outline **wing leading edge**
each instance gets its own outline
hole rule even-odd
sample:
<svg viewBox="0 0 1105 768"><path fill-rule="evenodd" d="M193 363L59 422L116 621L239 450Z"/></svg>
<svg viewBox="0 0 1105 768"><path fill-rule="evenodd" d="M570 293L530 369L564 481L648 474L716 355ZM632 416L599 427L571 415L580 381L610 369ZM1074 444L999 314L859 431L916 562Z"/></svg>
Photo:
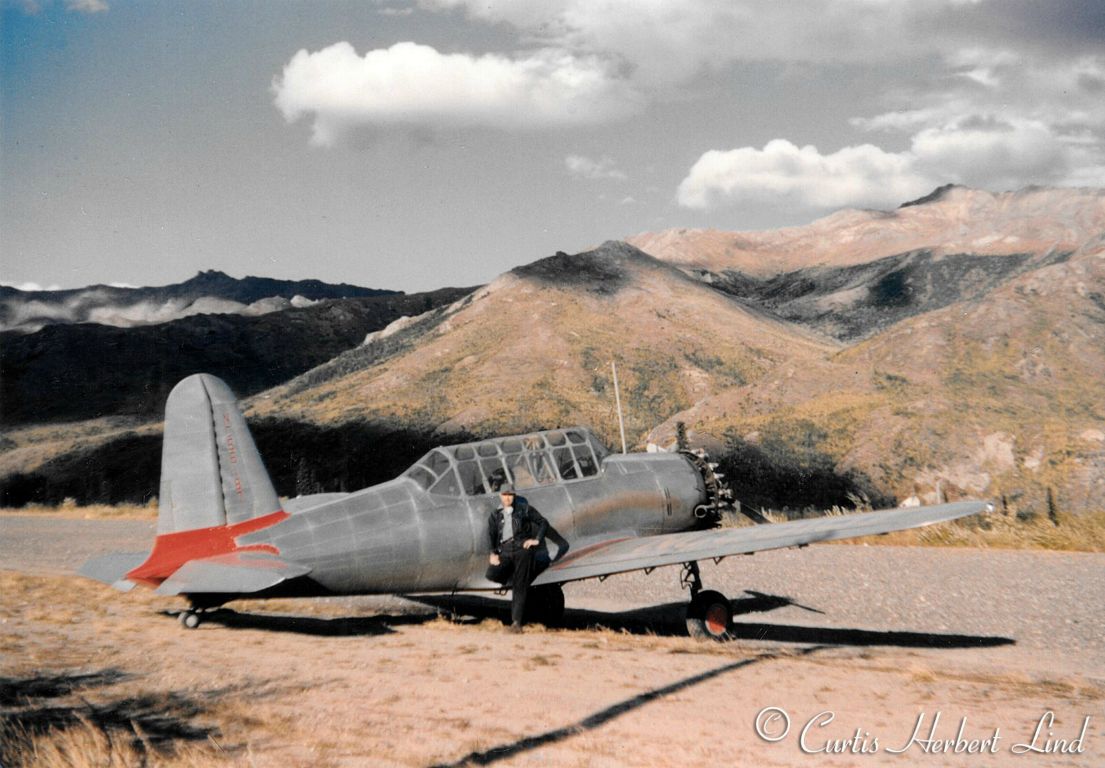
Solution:
<svg viewBox="0 0 1105 768"><path fill-rule="evenodd" d="M903 508L840 516L831 516L743 528L717 529L612 540L598 543L569 554L549 567L534 581L534 585L553 584L631 571L819 542L866 536L919 527L990 511L992 507L987 502L958 502L919 508Z"/></svg>

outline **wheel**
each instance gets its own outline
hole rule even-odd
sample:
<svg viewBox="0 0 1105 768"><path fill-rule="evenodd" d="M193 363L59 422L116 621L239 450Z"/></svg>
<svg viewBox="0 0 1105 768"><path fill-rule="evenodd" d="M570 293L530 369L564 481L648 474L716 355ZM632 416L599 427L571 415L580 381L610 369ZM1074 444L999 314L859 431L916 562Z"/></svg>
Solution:
<svg viewBox="0 0 1105 768"><path fill-rule="evenodd" d="M729 628L732 617L732 610L729 600L717 591L707 590L698 593L691 601L687 609L686 626L690 636L697 639L723 640L729 638Z"/></svg>
<svg viewBox="0 0 1105 768"><path fill-rule="evenodd" d="M179 616L179 620L182 626L188 629L196 629L201 623L200 617L196 612L188 610L189 611L183 611Z"/></svg>
<svg viewBox="0 0 1105 768"><path fill-rule="evenodd" d="M548 626L553 626L562 622L565 606L564 594L560 584L531 588L527 596L526 609L527 621L538 623Z"/></svg>

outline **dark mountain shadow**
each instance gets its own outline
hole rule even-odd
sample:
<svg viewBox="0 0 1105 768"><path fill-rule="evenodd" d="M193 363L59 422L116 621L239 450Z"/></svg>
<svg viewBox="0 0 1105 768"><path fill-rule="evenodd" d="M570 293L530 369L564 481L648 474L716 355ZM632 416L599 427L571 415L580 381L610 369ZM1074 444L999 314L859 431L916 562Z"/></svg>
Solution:
<svg viewBox="0 0 1105 768"><path fill-rule="evenodd" d="M774 419L762 428L759 440L753 443L737 435L730 435L724 450L714 459L741 504L754 509L783 510L790 518L801 517L806 509L818 515L832 507L853 508L858 500L866 500L876 508L895 505L894 499L880 492L874 482L864 473L855 469L841 469L827 448L828 432L809 420L789 422Z"/></svg>
<svg viewBox="0 0 1105 768"><path fill-rule="evenodd" d="M325 427L301 421L272 418L249 421L250 429L278 494L289 497L317 493L354 491L394 478L432 448L451 440L461 442L471 438L464 433L446 438L428 430L357 421ZM162 443L161 435L143 435L128 433L94 448L72 451L49 461L33 472L13 474L0 479L0 505L18 508L32 503L57 504L70 497L81 504L145 503L158 493Z"/></svg>
<svg viewBox="0 0 1105 768"><path fill-rule="evenodd" d="M714 273L699 270L695 275L715 288L778 318L805 326L847 342L868 338L905 319L962 301L980 299L1006 281L1030 270L1064 261L1072 255L1068 252L1048 253L1041 256L1027 253L997 255L966 253L936 255L928 248L887 256L870 262L842 267L809 267L760 279L733 270Z"/></svg>
<svg viewBox="0 0 1105 768"><path fill-rule="evenodd" d="M426 293L377 295L326 301L316 305L253 316L229 314L201 314L162 323L125 328L89 323L50 325L34 333L0 332L0 424L7 426L119 416L147 419L160 417L168 393L183 377L204 371L224 379L241 398L286 381L362 344L367 333L381 329L402 316L413 316L449 304L472 292L472 288L448 288Z"/></svg>

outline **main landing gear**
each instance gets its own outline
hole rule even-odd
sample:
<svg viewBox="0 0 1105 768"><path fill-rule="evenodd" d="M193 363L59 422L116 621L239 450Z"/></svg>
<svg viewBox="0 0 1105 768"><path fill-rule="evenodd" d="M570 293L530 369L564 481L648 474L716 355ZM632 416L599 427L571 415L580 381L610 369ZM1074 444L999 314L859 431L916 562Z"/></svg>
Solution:
<svg viewBox="0 0 1105 768"><path fill-rule="evenodd" d="M730 638L730 626L732 618L732 609L729 601L722 593L712 590L703 590L698 562L693 561L684 564L680 580L682 586L690 590L691 600L687 608L686 625L689 635L693 638L721 641Z"/></svg>

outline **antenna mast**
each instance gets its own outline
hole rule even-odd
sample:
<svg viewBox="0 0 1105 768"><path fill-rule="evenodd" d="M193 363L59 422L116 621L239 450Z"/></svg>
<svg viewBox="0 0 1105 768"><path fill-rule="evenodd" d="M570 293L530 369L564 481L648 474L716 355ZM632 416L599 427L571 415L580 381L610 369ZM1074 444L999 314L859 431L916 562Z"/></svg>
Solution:
<svg viewBox="0 0 1105 768"><path fill-rule="evenodd" d="M612 365L613 377L620 431L623 455L627 453L625 431L624 422L620 398L620 393L616 366L616 362L612 360Z"/></svg>

